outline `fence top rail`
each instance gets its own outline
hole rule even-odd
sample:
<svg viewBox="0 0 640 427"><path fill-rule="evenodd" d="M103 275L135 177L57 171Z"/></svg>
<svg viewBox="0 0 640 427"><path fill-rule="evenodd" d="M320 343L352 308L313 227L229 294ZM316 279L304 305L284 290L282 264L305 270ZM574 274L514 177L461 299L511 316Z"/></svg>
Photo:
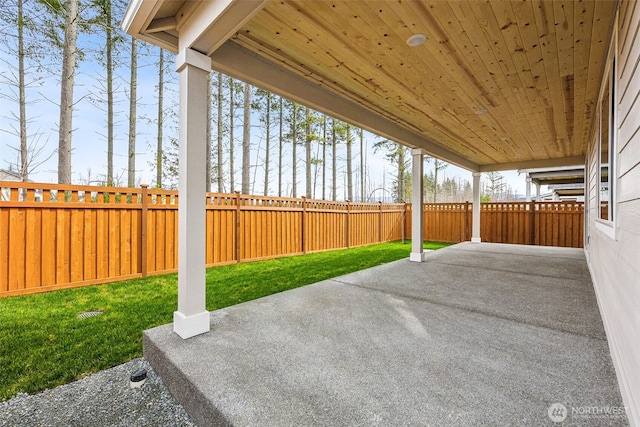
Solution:
<svg viewBox="0 0 640 427"><path fill-rule="evenodd" d="M522 212L534 210L535 211L574 211L578 212L583 210L584 206L584 202L566 201L537 202L534 201L530 202L491 202L481 203L480 207L482 211L501 212Z"/></svg>
<svg viewBox="0 0 640 427"><path fill-rule="evenodd" d="M22 182L0 181L0 203L22 203L26 202L48 204L81 203L112 204L141 204L142 188L126 188L93 186L49 184L45 183Z"/></svg>
<svg viewBox="0 0 640 427"><path fill-rule="evenodd" d="M74 203L117 204L136 204L162 206L177 206L179 194L177 190L166 190L153 188L143 185L139 188L90 186L26 182L0 181L0 203L34 203L53 204ZM205 196L207 206L223 206L229 208L280 209L366 212L411 209L411 204L397 203L337 201L269 196L248 195L237 193L220 193L208 192ZM572 201L520 202L484 202L480 205L482 211L529 211L533 205L536 211L581 211L585 203ZM464 212L472 209L471 202L457 202L453 203L424 203L424 209L429 210L459 211Z"/></svg>
<svg viewBox="0 0 640 427"><path fill-rule="evenodd" d="M141 188L114 187L90 185L61 184L29 182L0 181L0 188L11 188L34 189L41 189L61 191L107 191L125 193L133 193L140 192Z"/></svg>
<svg viewBox="0 0 640 427"><path fill-rule="evenodd" d="M147 193L151 195L172 196L178 196L178 193L179 194L177 190L168 190L152 188L147 188Z"/></svg>

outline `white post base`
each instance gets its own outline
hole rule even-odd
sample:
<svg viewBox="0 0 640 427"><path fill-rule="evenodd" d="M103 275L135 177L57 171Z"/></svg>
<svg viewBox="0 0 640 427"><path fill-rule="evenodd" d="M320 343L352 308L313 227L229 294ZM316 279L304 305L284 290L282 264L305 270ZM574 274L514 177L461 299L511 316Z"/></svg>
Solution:
<svg viewBox="0 0 640 427"><path fill-rule="evenodd" d="M180 312L176 311L174 313L174 332L184 339L208 332L210 329L210 316L208 310L191 316L186 316Z"/></svg>
<svg viewBox="0 0 640 427"><path fill-rule="evenodd" d="M422 252L420 253L412 252L411 251L409 260L412 262L422 262L426 259L425 258L426 253Z"/></svg>
<svg viewBox="0 0 640 427"><path fill-rule="evenodd" d="M479 237L472 237L471 242L474 243L481 243L481 238Z"/></svg>

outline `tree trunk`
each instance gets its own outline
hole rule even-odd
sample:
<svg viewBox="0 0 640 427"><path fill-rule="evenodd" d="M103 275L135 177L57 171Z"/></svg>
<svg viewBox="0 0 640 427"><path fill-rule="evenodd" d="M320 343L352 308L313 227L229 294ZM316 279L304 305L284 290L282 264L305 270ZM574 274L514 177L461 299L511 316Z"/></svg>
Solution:
<svg viewBox="0 0 640 427"><path fill-rule="evenodd" d="M322 157L322 200L326 200L326 163L327 129L327 119L326 115L323 115L323 134Z"/></svg>
<svg viewBox="0 0 640 427"><path fill-rule="evenodd" d="M221 72L218 72L218 94L217 103L218 101L217 110L218 114L217 121L217 181L218 192L220 193L224 192L223 171L223 95L223 76Z"/></svg>
<svg viewBox="0 0 640 427"><path fill-rule="evenodd" d="M364 151L364 134L362 129L359 130L360 144L360 201L363 202L365 201L365 174Z"/></svg>
<svg viewBox="0 0 640 427"><path fill-rule="evenodd" d="M337 143L336 136L337 136L335 119L332 118L332 200L335 201L337 200Z"/></svg>
<svg viewBox="0 0 640 427"><path fill-rule="evenodd" d="M26 103L25 82L25 68L24 63L25 53L24 49L23 12L23 0L17 0L18 12L17 20L18 32L18 52L19 104L20 148L20 164L19 164L21 180L27 182L29 173L28 168L28 154L27 131Z"/></svg>
<svg viewBox="0 0 640 427"><path fill-rule="evenodd" d="M212 74L210 71L207 78L207 91L206 98L207 102L206 143L206 156L205 181L206 179L205 188L206 192L211 192L212 170L212 137L211 139L212 131L212 91L213 87Z"/></svg>
<svg viewBox="0 0 640 427"><path fill-rule="evenodd" d="M164 52L162 48L160 48L158 84L158 100L157 123L157 138L156 161L156 184L157 188L162 188L163 172L163 103L164 73Z"/></svg>
<svg viewBox="0 0 640 427"><path fill-rule="evenodd" d="M438 163L438 159L434 157L434 175L433 196L433 203L437 203L437 198L438 178L438 172L439 168Z"/></svg>
<svg viewBox="0 0 640 427"><path fill-rule="evenodd" d="M270 148L270 144L271 110L271 93L267 91L266 98L267 102L266 109L266 116L265 120L266 124L266 135L265 158L265 173L263 194L266 196L268 195L269 183L269 178Z"/></svg>
<svg viewBox="0 0 640 427"><path fill-rule="evenodd" d="M251 88L249 84L245 82L244 89L244 112L242 154L242 194L250 194L250 137L251 115Z"/></svg>
<svg viewBox="0 0 640 427"><path fill-rule="evenodd" d="M278 159L278 197L282 197L282 174L283 170L282 166L283 158L283 147L284 143L283 124L283 114L284 110L283 103L283 99L281 96L279 99L279 136Z"/></svg>
<svg viewBox="0 0 640 427"><path fill-rule="evenodd" d="M305 167L306 177L306 189L305 193L307 198L312 198L312 183L311 168L312 164L311 147L311 115L309 107L305 107L305 155L306 163Z"/></svg>
<svg viewBox="0 0 640 427"><path fill-rule="evenodd" d="M347 184L348 200L353 202L353 182L352 159L352 143L351 126L347 123L346 132L346 152L347 160L346 158L347 168Z"/></svg>
<svg viewBox="0 0 640 427"><path fill-rule="evenodd" d="M297 105L293 102L292 135L292 193L291 197L296 197L297 193Z"/></svg>
<svg viewBox="0 0 640 427"><path fill-rule="evenodd" d="M128 147L128 187L133 188L135 185L135 176L136 136L137 112L137 39L132 37L131 42L130 78L129 128Z"/></svg>
<svg viewBox="0 0 640 427"><path fill-rule="evenodd" d="M66 3L65 18L65 31L62 64L60 110L58 156L58 184L71 184L71 161L73 105L74 107L73 97L76 57L76 49L78 30L78 0L68 0Z"/></svg>
<svg viewBox="0 0 640 427"><path fill-rule="evenodd" d="M396 202L400 202L404 201L404 196L405 190L404 186L405 182L405 168L406 164L405 159L405 151L404 146L396 143L398 152L397 159L398 157L397 172L397 181L398 179L397 190L398 192L396 198Z"/></svg>
<svg viewBox="0 0 640 427"><path fill-rule="evenodd" d="M106 37L106 74L107 96L107 185L110 186L114 185L113 167L114 143L114 135L113 88L113 45L114 43L112 35L112 21L111 0L104 0L104 6L106 29L105 27Z"/></svg>
<svg viewBox="0 0 640 427"><path fill-rule="evenodd" d="M229 81L229 97L230 101L229 116L229 159L230 181L230 187L231 191L235 191L234 160L234 110L235 106L234 95L234 80L230 76Z"/></svg>

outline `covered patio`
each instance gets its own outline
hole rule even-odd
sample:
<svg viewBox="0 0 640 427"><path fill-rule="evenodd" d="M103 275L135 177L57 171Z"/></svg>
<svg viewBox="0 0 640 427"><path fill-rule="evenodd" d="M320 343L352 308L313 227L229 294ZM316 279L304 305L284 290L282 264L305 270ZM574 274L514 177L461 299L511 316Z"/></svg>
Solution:
<svg viewBox="0 0 640 427"><path fill-rule="evenodd" d="M250 424L434 424L541 425L551 420L546 411L553 402L580 408L621 407L617 376L632 426L639 424L638 303L640 297L637 266L640 158L638 109L640 49L640 8L632 1L484 1L216 0L196 1L132 0L122 24L127 33L174 52L180 80L179 289L173 324L147 332L145 354L198 422ZM409 260L209 314L205 306L205 208L204 204L208 75L214 69L412 148L412 204L423 204L423 158L428 154L473 172L473 215L471 241L441 252L422 252L422 209L412 210L412 249ZM584 251L488 245L480 243L480 173L493 171L586 165L591 182L596 182L608 157L619 170L612 169L608 215L598 214L599 185L590 185ZM602 419L585 417L584 424L602 425ZM625 423L627 419L613 418L606 423ZM555 422L563 414L554 406Z"/></svg>
<svg viewBox="0 0 640 427"><path fill-rule="evenodd" d="M571 425L628 425L627 416L584 413L589 408L619 408L623 405L583 250L509 245L463 243L426 254L425 263L399 261L210 313L210 332L184 341L166 325L145 332L145 356L198 425L552 425L548 408L557 403L564 404Z"/></svg>
<svg viewBox="0 0 640 427"><path fill-rule="evenodd" d="M473 214L471 242L480 243L480 180L481 172L583 164L599 91L617 2L610 1L594 2L553 1L529 2L430 1L220 0L197 1L131 0L122 24L127 33L176 53L176 69L180 78L179 231L178 251L179 277L178 307L174 315L174 332L186 339L209 331L208 314L204 305L205 210L204 201L207 141L207 94L209 72L217 70L412 148L412 204L423 205L423 158L427 154L473 171ZM422 262L423 209L412 210L412 242L411 261Z"/></svg>

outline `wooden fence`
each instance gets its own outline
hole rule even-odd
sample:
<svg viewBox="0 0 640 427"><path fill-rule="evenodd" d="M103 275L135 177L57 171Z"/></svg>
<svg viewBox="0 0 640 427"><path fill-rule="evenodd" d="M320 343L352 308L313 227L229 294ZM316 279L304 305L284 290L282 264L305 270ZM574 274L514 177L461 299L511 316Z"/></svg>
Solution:
<svg viewBox="0 0 640 427"><path fill-rule="evenodd" d="M481 224L480 237L483 242L551 246L583 248L583 234L584 206L582 202L508 202L506 203L481 203ZM450 203L424 204L424 240L458 243L471 240L472 220L472 203ZM407 237L411 235L411 207L409 204L405 224Z"/></svg>
<svg viewBox="0 0 640 427"><path fill-rule="evenodd" d="M177 271L178 192L143 188L119 188L0 182L0 297L114 281ZM229 194L206 193L206 265L211 266L352 247L402 239L411 235L411 205L397 204L338 202ZM481 240L491 242L582 247L583 231L583 203L532 203L482 203L481 208ZM470 203L424 204L424 240L458 242L470 240L472 215Z"/></svg>
<svg viewBox="0 0 640 427"><path fill-rule="evenodd" d="M114 281L177 271L178 207L178 192L164 190L54 185L30 183L0 182L0 297ZM405 204L359 203L337 202L228 194L206 193L206 262L209 266L359 246L402 239Z"/></svg>

